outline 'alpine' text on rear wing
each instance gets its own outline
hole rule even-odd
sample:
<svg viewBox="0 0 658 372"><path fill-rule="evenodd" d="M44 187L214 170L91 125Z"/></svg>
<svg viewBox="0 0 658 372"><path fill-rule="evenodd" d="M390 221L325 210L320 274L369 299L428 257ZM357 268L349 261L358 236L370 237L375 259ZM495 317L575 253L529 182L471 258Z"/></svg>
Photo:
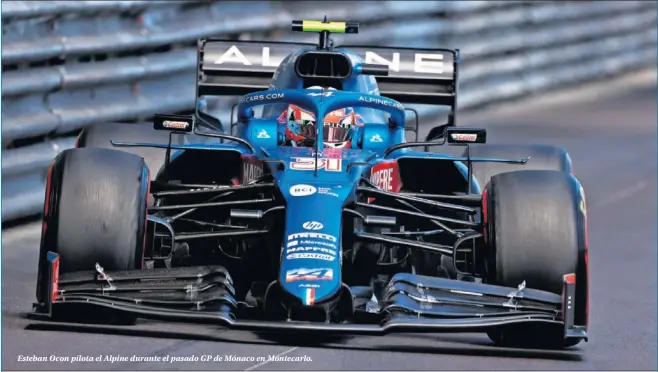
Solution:
<svg viewBox="0 0 658 372"><path fill-rule="evenodd" d="M413 103L451 106L454 110L457 91L457 64L459 57L457 50L443 49L421 49L390 47L340 46L333 49L337 52L345 51L361 56L366 64L388 65L388 76L376 76L381 95L406 103ZM280 63L290 54L302 49L315 50L315 44L280 42L231 41L211 39L204 39L199 42L198 54L197 97L202 96L242 95L261 90L268 89Z"/></svg>

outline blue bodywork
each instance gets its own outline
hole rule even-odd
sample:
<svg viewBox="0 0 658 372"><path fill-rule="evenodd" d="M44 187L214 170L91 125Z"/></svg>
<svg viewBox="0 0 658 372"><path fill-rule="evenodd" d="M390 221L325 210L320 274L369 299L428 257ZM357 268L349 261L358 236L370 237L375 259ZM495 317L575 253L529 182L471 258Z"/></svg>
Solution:
<svg viewBox="0 0 658 372"><path fill-rule="evenodd" d="M397 161L403 158L433 159L450 162L467 181L467 168L459 159L448 155L415 151L411 148L398 149L384 157L385 150L391 146L405 142L405 108L400 102L380 95L376 77L361 73L364 61L360 56L345 49L333 50L348 57L352 67L352 75L340 81L340 90L318 90L305 89L309 84L295 72L295 61L305 53L316 49L310 46L296 50L285 57L274 73L268 89L240 96L237 107L237 136L244 139L252 145L255 151L240 143L192 144L185 145L185 149L241 152L245 174L253 172L255 166L257 175L269 169L285 201L286 209L286 220L279 275L279 282L285 291L299 298L307 306L335 295L341 287L342 248L341 244L343 207L356 201L356 188L362 178L371 176L377 166L394 163L395 172L399 172ZM325 149L321 140L314 148L283 146L285 129L277 119L291 103L312 113L315 118L323 118L332 111L349 107L362 117L366 124L358 130L351 149ZM318 124L316 138L323 138L323 126ZM472 191L478 193L480 189L473 178ZM180 151L172 157L180 157L184 151ZM438 177L433 179L428 182L441 182Z"/></svg>
<svg viewBox="0 0 658 372"><path fill-rule="evenodd" d="M534 329L556 338L556 345L573 345L586 337L587 285L576 287L576 273L562 275L562 295L521 287L513 288L459 279L460 244L473 240L467 250L476 270L491 257L475 262L476 249L491 247L474 243L486 230L486 211L469 205L488 205L477 183L463 162L508 162L524 164L527 160L451 156L413 150L441 144L486 143L486 132L477 128L444 129L455 125L458 50L350 47L354 51L360 50L368 63L346 49L334 49L328 38L329 31L321 31L319 47L296 44L199 40L197 99L205 96L242 95L237 106L237 121L224 133L220 121L204 112L202 98L194 115L155 115L154 129L194 134L181 143L110 142L116 147L142 147L166 149L165 164L150 185L154 202L147 207L145 243L140 249L146 269L107 272L96 262L96 272L65 273L60 281L58 255L41 250L48 263L39 262L39 282L34 317L54 319L56 314L66 314L66 320L101 309L130 315L124 319L146 318L200 323L240 330L309 333L383 335L394 332L504 332L490 338L497 342L506 337L507 325L540 326ZM448 122L431 130L428 138L443 137L445 141L405 143L405 109L400 102L451 106ZM323 146L324 116L343 107L362 117L349 128L349 147ZM291 103L310 112L303 115L305 141L288 145L284 112ZM407 203L408 209L394 208L406 200L447 210L446 216L426 214L421 208ZM455 275L438 271L436 259L452 256ZM293 31L318 30L317 21L293 21ZM353 34L359 25L347 22L322 26L334 30L341 25ZM398 252L418 248L420 254L399 258ZM400 217L371 215L366 210L380 210ZM451 231L445 223L475 227ZM576 302L577 315L571 302L577 292L585 295ZM456 200L468 205L444 203L441 199ZM404 215L425 220L417 225ZM577 252L586 261L586 245ZM444 243L446 232L457 239ZM318 124L313 145L313 121ZM216 131L197 131L199 125ZM382 77L379 88L373 75ZM585 325L576 325L577 319L585 319ZM392 231L377 231L385 225ZM263 209L243 209L256 205ZM439 269L449 269L441 261Z"/></svg>
<svg viewBox="0 0 658 372"><path fill-rule="evenodd" d="M279 276L279 282L285 291L299 298L304 304L309 305L335 295L341 287L342 227L342 207L356 199L356 188L363 176L367 177L372 168L380 163L389 163L404 158L434 159L452 162L466 179L466 166L451 155L415 151L409 148L394 151L384 159L384 151L390 146L405 142L405 112L402 104L386 97L356 92L334 91L330 96L310 95L314 90L302 89L274 89L248 94L240 98L237 108L240 129L239 137L246 139L255 149L255 153L240 143L189 145L189 149L199 149L240 152L250 165L257 164L269 169L286 203L286 220ZM294 104L307 110L317 117L323 117L329 112L345 107L375 110L387 121L367 123L359 133L358 148L348 149L324 148L321 140L315 148L281 146L283 134L275 115L259 117L254 116L254 108L263 105L273 107ZM320 124L316 138L322 138L324 129ZM474 180L473 191L479 192L478 184Z"/></svg>
<svg viewBox="0 0 658 372"><path fill-rule="evenodd" d="M346 49L335 49L335 51L346 55L350 60L354 69L354 73L350 78L342 80L342 87L341 91L348 92L355 92L378 96L380 94L377 82L375 76L359 74L360 66L364 61L360 56ZM295 62L299 56L310 50L315 50L315 48L307 47L309 48L301 48L297 51L290 54L281 62L274 75L269 86L269 90L284 89L304 89L304 82L294 71ZM382 112L366 106L355 108L355 111L367 121L373 123L386 123L386 115ZM287 104L274 104L266 105L263 109L262 118L277 118L285 108L286 110Z"/></svg>

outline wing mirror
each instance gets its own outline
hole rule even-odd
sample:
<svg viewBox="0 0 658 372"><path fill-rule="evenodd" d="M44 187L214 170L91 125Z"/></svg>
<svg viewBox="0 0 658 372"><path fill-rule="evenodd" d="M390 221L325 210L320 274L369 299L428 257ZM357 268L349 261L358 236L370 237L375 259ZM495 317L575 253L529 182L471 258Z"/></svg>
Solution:
<svg viewBox="0 0 658 372"><path fill-rule="evenodd" d="M213 116L201 111L200 110L197 114L200 120L199 125L205 124L205 126L209 129L215 130L221 133L225 133L221 120Z"/></svg>
<svg viewBox="0 0 658 372"><path fill-rule="evenodd" d="M448 126L447 124L443 124L445 125L440 125L433 128L430 131L426 137L426 141L428 142L440 139L442 139L445 131Z"/></svg>

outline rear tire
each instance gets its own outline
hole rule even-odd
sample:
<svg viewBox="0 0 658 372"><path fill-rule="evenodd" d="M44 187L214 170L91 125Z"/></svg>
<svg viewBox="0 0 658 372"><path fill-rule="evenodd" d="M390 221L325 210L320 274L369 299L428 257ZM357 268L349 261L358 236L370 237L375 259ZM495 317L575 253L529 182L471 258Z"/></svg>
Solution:
<svg viewBox="0 0 658 372"><path fill-rule="evenodd" d="M549 145L505 144L483 144L470 146L470 157L509 158L518 159L530 157L530 160L525 164L514 164L487 162L478 162L472 164L474 174L482 190L493 177L498 174L507 172L529 170L554 170L572 173L572 164L569 156L565 149ZM466 157L466 152L462 155Z"/></svg>
<svg viewBox="0 0 658 372"><path fill-rule="evenodd" d="M515 288L525 280L527 287L561 295L563 275L576 273L576 324L586 324L587 290L588 281L586 264L587 244L586 238L587 230L583 190L579 182L573 175L560 171L531 170L502 173L494 176L484 191L483 200L487 209L483 215L486 231L487 256L485 265L487 281L493 284ZM534 333L540 331L524 325L523 329L512 327L502 331L490 332L489 336L496 343L518 346L534 346L540 341L541 347L559 348L576 345L579 341L565 344L562 333L541 330L542 336L538 338Z"/></svg>
<svg viewBox="0 0 658 372"><path fill-rule="evenodd" d="M48 250L60 254L60 274L94 269L96 262L107 271L118 271L142 268L145 238L149 181L149 171L142 157L117 150L86 148L65 150L55 158L48 173L46 196L44 208L44 226L40 250L40 259L44 260Z"/></svg>

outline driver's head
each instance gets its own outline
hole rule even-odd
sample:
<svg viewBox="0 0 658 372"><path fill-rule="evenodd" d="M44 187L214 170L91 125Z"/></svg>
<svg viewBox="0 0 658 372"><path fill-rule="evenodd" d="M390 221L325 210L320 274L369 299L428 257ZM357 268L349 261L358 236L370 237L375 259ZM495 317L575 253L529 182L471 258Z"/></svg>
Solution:
<svg viewBox="0 0 658 372"><path fill-rule="evenodd" d="M354 109L350 107L336 110L326 115L323 121L323 142L326 147L337 148L351 148L351 141L358 126L363 126L363 121L361 116L355 113ZM286 139L291 141L294 146L314 146L316 137L316 121L313 114L295 105L289 105L279 118L279 120L286 123ZM311 87L307 89L324 89L321 87ZM335 88L327 88L331 91Z"/></svg>

